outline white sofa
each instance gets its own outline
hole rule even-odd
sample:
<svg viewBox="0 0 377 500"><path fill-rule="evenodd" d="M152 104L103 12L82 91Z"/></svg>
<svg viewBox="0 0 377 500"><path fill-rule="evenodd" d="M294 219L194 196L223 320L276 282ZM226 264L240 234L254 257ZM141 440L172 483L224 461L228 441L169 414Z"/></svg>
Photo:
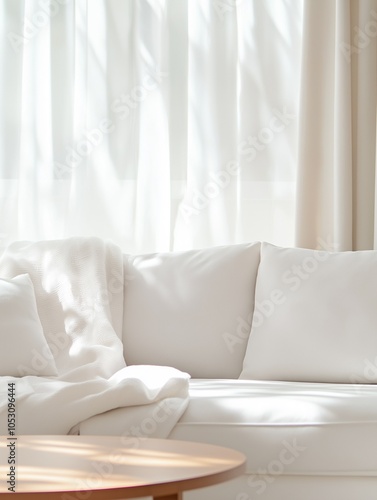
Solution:
<svg viewBox="0 0 377 500"><path fill-rule="evenodd" d="M377 282L377 252L354 252L336 253L298 249L283 249L267 244L254 243L182 252L124 257L126 275L123 332L124 355L127 364L153 364L173 366L190 374L190 403L168 438L206 442L236 448L247 455L247 473L242 477L219 486L186 493L186 500L327 500L375 500L377 496ZM120 409L91 420L80 429L81 433L123 433ZM146 426L143 435L154 435Z"/></svg>
<svg viewBox="0 0 377 500"><path fill-rule="evenodd" d="M74 342L55 356L58 373L62 372L69 354L73 354L74 370L87 375L95 351L107 362L101 365L104 377L122 368L123 359L114 360L113 367L108 366L122 348L126 365L158 365L174 367L191 375L188 407L182 411L183 397L150 404L149 417L141 420L137 409L117 407L117 379L113 379L111 409L105 412L101 397L88 399L97 408L90 418L84 418L87 403L61 408L54 394L43 399L45 380L34 376L34 390L41 390L35 412L35 433L54 433L61 412L65 412L64 423L69 430L76 407L81 415L71 432L85 434L118 434L130 439L153 436L164 419L178 408L180 417L167 438L213 443L238 449L247 455L247 471L243 477L215 487L184 493L185 500L377 500L377 311L376 303L377 275L377 251L340 253L276 247L265 243L252 243L190 251L134 256L111 250L112 259L98 259L106 250L98 243L73 241L64 244L15 245L1 263L1 273L9 278L28 271L33 281L42 322L59 339L64 324ZM80 294L97 286L103 301L85 310ZM30 430L30 414L23 410L19 400L19 424ZM82 340L82 359L79 355L81 324L85 319L88 337ZM18 380L18 390L31 394L26 377ZM120 287L113 267L117 261L124 271ZM104 327L107 332L105 349L98 350L95 345L103 336ZM89 263L105 262L94 278ZM81 384L75 394L87 394L89 381ZM93 343L92 350L85 351L87 338ZM67 245L71 253L59 258ZM114 282L109 293L107 276ZM25 265L25 255L29 256L31 264ZM49 419L39 417L48 411ZM88 388L97 394L97 386ZM103 314L98 326L98 313Z"/></svg>

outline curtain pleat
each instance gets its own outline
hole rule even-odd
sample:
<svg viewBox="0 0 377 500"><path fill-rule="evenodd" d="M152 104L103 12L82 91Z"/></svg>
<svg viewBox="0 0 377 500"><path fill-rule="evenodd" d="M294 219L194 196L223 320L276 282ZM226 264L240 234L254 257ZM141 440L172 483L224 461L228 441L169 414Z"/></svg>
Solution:
<svg viewBox="0 0 377 500"><path fill-rule="evenodd" d="M376 157L376 112L377 92L376 69L377 4L376 0L305 0L304 5L301 80L299 103L299 119L296 214L296 245L311 248L327 247L338 250L372 249L374 244L374 210L376 198L375 181Z"/></svg>
<svg viewBox="0 0 377 500"><path fill-rule="evenodd" d="M0 52L2 77L0 81L0 245L16 239L46 239L93 235L112 240L129 252L155 252L263 240L278 244L317 248L323 246L341 250L374 248L376 237L376 68L377 0L305 0L229 2L225 0L81 0L42 2L38 0L0 0Z"/></svg>

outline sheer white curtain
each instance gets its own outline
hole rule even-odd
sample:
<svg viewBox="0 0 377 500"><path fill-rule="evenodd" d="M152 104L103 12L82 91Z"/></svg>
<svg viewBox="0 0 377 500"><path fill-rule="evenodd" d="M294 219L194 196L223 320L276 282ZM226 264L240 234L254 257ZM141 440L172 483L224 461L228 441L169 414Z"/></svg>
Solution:
<svg viewBox="0 0 377 500"><path fill-rule="evenodd" d="M376 122L377 87L377 0L304 0L302 67L299 113L299 143L296 224L296 246L316 248L325 242L336 250L352 250L377 248L376 185Z"/></svg>
<svg viewBox="0 0 377 500"><path fill-rule="evenodd" d="M89 0L0 0L0 108L0 231L3 242L18 239L49 239L80 235L94 235L111 239L130 252L162 251L265 239L276 244L292 244L294 240L299 85L301 53L302 6L301 0Z"/></svg>

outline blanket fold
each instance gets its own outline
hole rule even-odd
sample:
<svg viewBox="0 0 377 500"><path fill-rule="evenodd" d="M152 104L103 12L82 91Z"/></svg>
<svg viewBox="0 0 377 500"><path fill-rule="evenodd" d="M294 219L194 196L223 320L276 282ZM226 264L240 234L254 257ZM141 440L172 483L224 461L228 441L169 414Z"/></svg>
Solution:
<svg viewBox="0 0 377 500"><path fill-rule="evenodd" d="M173 413L168 417L172 420L167 428L171 428L184 410L188 395L188 383L189 375L169 367L146 366L142 367L126 366L123 355L122 328L124 288L123 255L121 249L114 244L95 238L71 238L63 240L36 242L17 242L10 245L0 258L0 277L10 278L27 272L33 282L38 310L45 336L55 360L58 372L58 377L25 376L24 377L0 377L0 434L7 434L7 383L16 382L17 434L67 434L81 422L113 409L140 406L142 419L143 407L148 414L148 406L168 398L177 398L182 401L180 412ZM0 330L0 342L6 332ZM165 431L161 430L161 437L165 437Z"/></svg>

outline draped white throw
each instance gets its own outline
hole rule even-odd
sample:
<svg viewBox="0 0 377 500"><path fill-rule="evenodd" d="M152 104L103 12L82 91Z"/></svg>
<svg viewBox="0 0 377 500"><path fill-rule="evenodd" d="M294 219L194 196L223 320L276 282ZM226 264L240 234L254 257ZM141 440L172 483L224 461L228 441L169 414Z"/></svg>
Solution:
<svg viewBox="0 0 377 500"><path fill-rule="evenodd" d="M8 403L7 398L8 384L14 384L16 394L17 416L17 433L22 434L65 434L76 431L81 422L97 420L97 416L112 410L123 413L123 430L127 428L127 421L133 423L136 414L140 422L152 416L156 406L170 405L171 411L160 425L155 425L156 436L166 437L187 407L189 375L171 367L165 366L126 365L123 355L122 332L122 322L124 305L124 275L123 256L120 248L97 238L71 238L63 240L35 242L15 242L6 249L0 260L0 276L11 278L27 272L33 284L38 312L45 337L51 350L40 349L37 343L31 350L28 361L20 360L17 352L9 351L8 356L13 360L14 368L19 376L0 376L0 435L6 435ZM53 356L58 374L50 377L43 370ZM1 334L2 339L1 348L8 345L4 338L8 333L7 320L3 320ZM28 333L19 331L19 338ZM8 318L8 323L15 321Z"/></svg>
<svg viewBox="0 0 377 500"><path fill-rule="evenodd" d="M377 0L16 0L0 0L0 210L0 236L2 243L22 239L34 240L93 235L112 240L128 252L162 251L259 240L285 245L319 246L322 240L338 243L340 249L372 247L374 238L375 172L376 52Z"/></svg>

